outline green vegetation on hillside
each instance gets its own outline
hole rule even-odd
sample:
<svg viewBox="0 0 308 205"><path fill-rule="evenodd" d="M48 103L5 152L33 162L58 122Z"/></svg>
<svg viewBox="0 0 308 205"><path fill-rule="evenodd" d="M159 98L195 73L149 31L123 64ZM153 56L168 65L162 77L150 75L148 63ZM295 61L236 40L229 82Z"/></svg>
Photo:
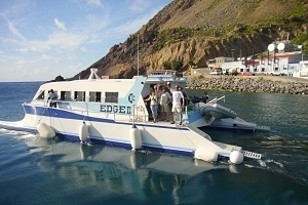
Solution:
<svg viewBox="0 0 308 205"><path fill-rule="evenodd" d="M159 49L160 49L169 44L170 44L190 38L195 37L220 37L227 34L227 31L219 28L206 29L202 28L196 28L198 29L190 28L184 28L180 28L168 29L163 31L158 34L158 38L157 45Z"/></svg>
<svg viewBox="0 0 308 205"><path fill-rule="evenodd" d="M222 3L221 2L220 0L214 0L209 6L207 9L208 10L210 10L214 8L220 4L218 3Z"/></svg>
<svg viewBox="0 0 308 205"><path fill-rule="evenodd" d="M308 33L304 33L302 34L301 34L296 37L292 40L292 43L299 45L302 45L303 53L306 55L308 55Z"/></svg>
<svg viewBox="0 0 308 205"><path fill-rule="evenodd" d="M288 18L274 19L267 19L253 25L242 25L242 24L223 26L209 29L203 28L176 28L164 30L158 34L157 43L157 48L160 49L173 43L194 37L220 38L230 38L237 37L243 35L248 35L260 33L264 34L269 33L267 34L277 33L283 30L287 32L294 33L295 37L293 40L293 43L301 45L302 44L306 49L303 49L307 55L307 42L308 39L306 31L302 31L302 25L307 24L308 26L308 14L302 15L300 16L295 13Z"/></svg>
<svg viewBox="0 0 308 205"><path fill-rule="evenodd" d="M230 39L235 38L246 35L258 34L271 36L278 35L282 32L287 32L291 41L294 37L294 43L298 44L302 44L306 48L307 35L308 29L308 15L307 6L304 6L306 0L294 0L294 6L291 8L286 8L286 11L282 13L280 17L271 17L260 20L254 24L245 24L234 22L225 22L220 26L216 26L208 27L208 26L193 28L195 27L182 27L172 28L166 29L158 33L157 37L156 46L158 50L173 43L185 40L190 38L197 37L213 38L217 39L222 38L220 39L226 38ZM206 6L206 11L213 10L217 9L222 2L217 0L213 0L210 5ZM280 4L284 4L286 0L281 0ZM305 29L303 26L306 26L306 31ZM257 1L260 3L261 1Z"/></svg>
<svg viewBox="0 0 308 205"><path fill-rule="evenodd" d="M163 64L163 68L166 69L170 69L178 71L183 67L183 62L179 60L173 59L175 60L170 61L172 62L168 61L164 61Z"/></svg>

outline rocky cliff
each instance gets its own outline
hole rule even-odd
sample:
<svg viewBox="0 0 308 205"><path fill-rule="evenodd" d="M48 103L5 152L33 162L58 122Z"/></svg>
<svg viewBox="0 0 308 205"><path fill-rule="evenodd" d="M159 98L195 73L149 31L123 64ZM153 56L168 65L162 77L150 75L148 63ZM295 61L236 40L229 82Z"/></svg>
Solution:
<svg viewBox="0 0 308 205"><path fill-rule="evenodd" d="M131 35L125 42L112 47L107 55L101 58L87 69L76 75L71 79L84 78L88 77L90 68L98 68L98 75L108 75L112 77L129 78L136 74L137 62L137 42L139 41L139 59L140 74L146 73L147 71L168 68L177 69L181 71L185 71L192 67L206 67L206 61L211 58L218 56L229 56L240 57L251 55L263 51L267 49L268 44L276 40L290 40L298 44L304 44L305 51L308 46L308 0L255 0L251 1L243 0L174 0L162 10L136 33Z"/></svg>

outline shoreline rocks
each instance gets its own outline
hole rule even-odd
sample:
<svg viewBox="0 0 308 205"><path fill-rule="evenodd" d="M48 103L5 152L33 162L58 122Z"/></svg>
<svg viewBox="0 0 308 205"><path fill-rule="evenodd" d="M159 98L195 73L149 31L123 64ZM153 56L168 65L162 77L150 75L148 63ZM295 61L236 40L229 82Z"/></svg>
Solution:
<svg viewBox="0 0 308 205"><path fill-rule="evenodd" d="M280 80L271 80L266 78L262 76L254 76L250 77L240 76L214 76L216 77L208 76L189 76L188 79L187 87L191 89L200 89L215 90L219 90L237 92L255 92L278 93L284 93L295 94L308 95L308 81L300 81L302 82Z"/></svg>

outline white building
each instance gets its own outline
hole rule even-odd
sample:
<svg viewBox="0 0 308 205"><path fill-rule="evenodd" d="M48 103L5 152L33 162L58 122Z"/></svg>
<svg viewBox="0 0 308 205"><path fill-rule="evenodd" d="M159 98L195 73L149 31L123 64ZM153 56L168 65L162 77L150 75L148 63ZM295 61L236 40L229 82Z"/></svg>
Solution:
<svg viewBox="0 0 308 205"><path fill-rule="evenodd" d="M208 66L211 71L226 73L233 73L235 72L243 74L257 74L280 75L293 75L294 72L298 72L299 68L298 68L300 61L308 60L308 57L303 55L302 46L294 45L287 41L283 41L281 42L274 42L268 46L268 51L267 55L257 58L247 57L239 59L238 58L236 62L233 57L217 57L213 59L208 60L207 63Z"/></svg>
<svg viewBox="0 0 308 205"><path fill-rule="evenodd" d="M292 75L295 70L297 69L298 65L302 58L302 54L299 50L294 52L288 52L276 53L264 58L259 62L261 62L256 68L255 73L261 73L275 75Z"/></svg>
<svg viewBox="0 0 308 205"><path fill-rule="evenodd" d="M300 63L299 63L297 68L295 69L293 73L293 77L298 77L308 79L308 60L304 61L300 61Z"/></svg>
<svg viewBox="0 0 308 205"><path fill-rule="evenodd" d="M213 59L209 59L207 62L207 65L209 69L213 71L214 70L221 70L222 66L223 63L230 62L234 62L234 58L232 57L217 57Z"/></svg>
<svg viewBox="0 0 308 205"><path fill-rule="evenodd" d="M242 74L246 72L257 74L281 75L292 75L298 69L299 63L303 58L305 59L300 51L296 51L294 52L284 52L272 54L268 56L264 57L260 59L252 59L249 57L246 59L242 59L237 61L229 62L225 62L221 64L222 73L227 73L225 72L231 73L235 71Z"/></svg>
<svg viewBox="0 0 308 205"><path fill-rule="evenodd" d="M242 61L235 61L231 62L226 62L221 65L223 75L224 74L228 73L230 74L235 72L235 71L239 73L242 72L244 72L246 69L245 63L244 65Z"/></svg>

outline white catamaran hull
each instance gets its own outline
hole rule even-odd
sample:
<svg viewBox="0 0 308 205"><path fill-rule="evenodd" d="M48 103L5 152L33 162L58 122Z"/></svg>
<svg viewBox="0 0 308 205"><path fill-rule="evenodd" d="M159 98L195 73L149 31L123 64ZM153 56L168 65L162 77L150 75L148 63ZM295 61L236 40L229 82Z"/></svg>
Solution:
<svg viewBox="0 0 308 205"><path fill-rule="evenodd" d="M139 131L140 130L142 138L142 148L151 148L174 152L179 152L193 155L196 149L205 148L210 151L213 150L219 155L228 157L231 152L235 150L241 151L241 147L228 145L221 148L219 143L213 142L208 134L202 132L203 136L200 136L200 132L195 131L188 127L168 123L136 122L114 121L116 120L105 119L82 115L75 112L71 112L53 108L43 107L39 107L37 108L31 107L31 111L35 111L36 115L27 113L25 117L22 121L11 123L0 121L1 127L12 129L27 130L37 132L37 127L38 123L46 123L59 135L74 141L79 141L79 129L84 121L88 128L88 136L89 140L96 140L110 144L126 147L131 147L131 143L129 133L134 123ZM27 111L30 107L25 105ZM39 115L40 111L43 115Z"/></svg>
<svg viewBox="0 0 308 205"><path fill-rule="evenodd" d="M222 98L216 98L212 100L207 103L200 102L195 104L195 110L200 111L201 116L195 124L198 128L205 127L223 129L229 129L237 131L248 131L252 132L259 131L269 131L270 129L269 127L265 126L260 126L255 123L248 122L238 117L236 113L230 109L216 103L220 100L225 98L225 96L220 97Z"/></svg>

